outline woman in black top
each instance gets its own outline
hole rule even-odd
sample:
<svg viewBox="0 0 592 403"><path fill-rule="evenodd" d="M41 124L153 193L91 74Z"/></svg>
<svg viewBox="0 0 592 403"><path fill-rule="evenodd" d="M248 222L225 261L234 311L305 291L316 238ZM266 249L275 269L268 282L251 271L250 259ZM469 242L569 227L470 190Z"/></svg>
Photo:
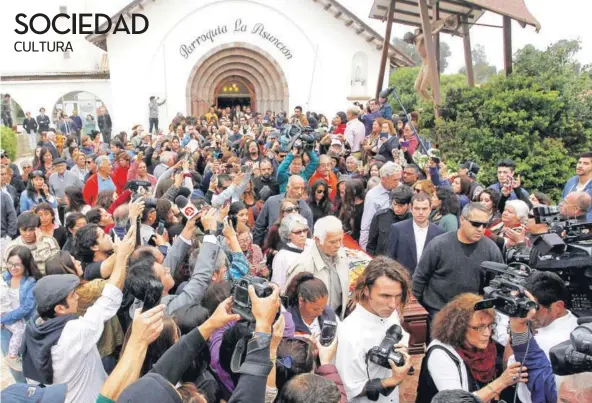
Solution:
<svg viewBox="0 0 592 403"><path fill-rule="evenodd" d="M343 222L344 231L348 234L350 234L357 243L359 240L361 229L361 222L364 208L365 188L362 180L357 179L346 182L346 189L344 198L337 217Z"/></svg>
<svg viewBox="0 0 592 403"><path fill-rule="evenodd" d="M331 202L328 197L329 189L328 185L326 181L322 179L317 179L313 184L310 193L309 192L308 204L313 214L313 226L318 219L326 216L331 214L333 210L333 206Z"/></svg>
<svg viewBox="0 0 592 403"><path fill-rule="evenodd" d="M56 214L54 208L48 203L43 202L38 204L34 209L35 214L39 216L40 220L40 229L43 234L49 236L53 237L58 243L61 249L64 245L67 239L67 230L62 226L56 224L55 221Z"/></svg>

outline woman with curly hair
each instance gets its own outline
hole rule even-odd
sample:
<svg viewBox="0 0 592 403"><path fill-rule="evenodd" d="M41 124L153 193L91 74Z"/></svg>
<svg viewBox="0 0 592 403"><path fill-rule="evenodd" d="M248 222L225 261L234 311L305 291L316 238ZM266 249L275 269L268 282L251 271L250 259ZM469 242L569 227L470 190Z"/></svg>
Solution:
<svg viewBox="0 0 592 403"><path fill-rule="evenodd" d="M527 383L528 377L524 370L520 371L520 363L509 364L504 372L499 377L496 371L496 348L493 339L496 315L494 309L475 310L475 304L484 299L476 294L466 293L460 295L443 307L433 320L431 332L432 341L429 345L422 363L419 380L417 402L422 403L429 402L441 390L460 389L472 392L486 403L498 397L503 390L519 382ZM518 323L521 319L511 319L511 326Z"/></svg>

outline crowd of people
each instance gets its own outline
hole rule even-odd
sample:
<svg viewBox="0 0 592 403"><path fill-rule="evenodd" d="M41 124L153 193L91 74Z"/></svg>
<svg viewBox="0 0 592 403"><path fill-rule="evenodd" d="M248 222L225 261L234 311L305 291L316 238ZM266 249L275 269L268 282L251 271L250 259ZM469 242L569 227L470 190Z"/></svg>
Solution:
<svg viewBox="0 0 592 403"><path fill-rule="evenodd" d="M503 159L497 163L497 182L488 186L479 183L479 165L471 161L446 162L440 149L428 149L417 133L421 118L416 111L407 116L394 115L386 99L370 100L364 108L354 104L330 117L301 110L258 113L248 107L216 108L199 117L177 115L166 129L159 130L158 107L165 102L151 96L148 106L150 131L140 125L115 133L107 110L101 109L99 128L60 113L52 124L44 112L34 120L28 112L22 135L30 136L34 157L16 165L0 150L1 226L1 348L15 383L2 391L2 400L48 402L282 402L286 403L399 402L399 386L413 374L403 310L417 300L428 313L426 354L419 370L418 402L494 401L516 393L522 403L592 401L591 376L554 377L549 360L549 348L568 339L578 320L569 310L567 284L555 273L537 272L529 277L524 289L539 308L524 318L508 318L492 309L474 310L482 298L487 275L481 265L484 261L503 262L506 248L531 244L550 229L533 218L532 208L552 205L548 195L526 188L513 160ZM592 151L580 154L574 176L565 185L559 208L562 219L583 223L592 220ZM348 249L360 249L372 258L358 278L351 280ZM398 334L381 364L371 352L390 334ZM295 133L314 133L314 141L290 141ZM245 296L239 284L248 284L248 304L236 308ZM336 335L325 340L332 327Z"/></svg>

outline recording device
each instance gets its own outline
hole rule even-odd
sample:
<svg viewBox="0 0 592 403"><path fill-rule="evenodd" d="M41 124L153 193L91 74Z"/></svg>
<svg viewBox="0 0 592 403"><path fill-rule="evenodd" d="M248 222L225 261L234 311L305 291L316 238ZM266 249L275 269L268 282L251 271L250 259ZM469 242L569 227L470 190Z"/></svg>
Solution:
<svg viewBox="0 0 592 403"><path fill-rule="evenodd" d="M179 208L180 212L189 220L196 216L198 213L198 209L184 196L180 195L175 198L175 203Z"/></svg>
<svg viewBox="0 0 592 403"><path fill-rule="evenodd" d="M404 147L405 148L409 147L409 141L401 141L400 143L400 147Z"/></svg>
<svg viewBox="0 0 592 403"><path fill-rule="evenodd" d="M379 93L379 98L388 98L395 90L395 86L393 86L383 90Z"/></svg>
<svg viewBox="0 0 592 403"><path fill-rule="evenodd" d="M566 307L580 316L592 315L592 290L589 282L592 277L592 223L584 222L580 220L566 220L561 216L559 206L539 206L532 209L533 214L536 224L547 224L549 232L538 236L534 238L531 248L521 244L506 250L505 257L507 263L519 263L528 265L532 269L555 272L566 283L570 296Z"/></svg>
<svg viewBox="0 0 592 403"><path fill-rule="evenodd" d="M529 268L523 265L515 266L486 261L480 266L488 271L496 274L494 278L490 280L489 285L484 288L484 300L475 304L474 309L480 310L493 308L498 311L514 318L525 318L531 309L537 309L537 304L525 295L524 283L531 272Z"/></svg>
<svg viewBox="0 0 592 403"><path fill-rule="evenodd" d="M379 346L372 347L367 354L367 360L388 369L392 369L389 363L389 360L393 362L396 366L401 367L406 363L403 354L394 351L394 346L403 338L403 332L401 326L394 324L386 331L386 334Z"/></svg>
<svg viewBox="0 0 592 403"><path fill-rule="evenodd" d="M130 180L126 186L129 188L132 193L131 198L132 202L137 200L141 198L144 202L146 208L156 208L156 199L149 197L144 197L149 194L149 189L152 185L152 183L148 181L138 180Z"/></svg>
<svg viewBox="0 0 592 403"><path fill-rule="evenodd" d="M281 130L279 138L279 142L282 150L288 152L294 148L298 148L307 151L313 149L316 136L315 131L309 126L291 125L289 124L284 126Z"/></svg>
<svg viewBox="0 0 592 403"><path fill-rule="evenodd" d="M126 282L126 287L130 294L134 296L134 297L143 301L142 312L146 311L154 307L159 304L162 298L163 288L163 284L158 278L143 276L138 276L134 282Z"/></svg>
<svg viewBox="0 0 592 403"><path fill-rule="evenodd" d="M163 220L159 220L159 223L156 231L159 235L163 235L165 227L165 222Z"/></svg>
<svg viewBox="0 0 592 403"><path fill-rule="evenodd" d="M592 371L592 316L578 319L578 327L575 328L570 335L570 339L551 348L549 352L549 356L554 374L563 376Z"/></svg>
<svg viewBox="0 0 592 403"><path fill-rule="evenodd" d="M335 337L337 328L337 323L329 320L324 320L322 328L320 338L320 344L323 346L329 346L333 341Z"/></svg>
<svg viewBox="0 0 592 403"><path fill-rule="evenodd" d="M233 281L233 285L231 293L233 298L233 302L231 310L233 313L238 314L247 321L252 322L256 321L252 311L252 306L248 292L248 286L251 285L254 287L255 293L259 298L265 298L269 296L273 293L273 289L268 281L262 278L249 275L247 275L239 279Z"/></svg>

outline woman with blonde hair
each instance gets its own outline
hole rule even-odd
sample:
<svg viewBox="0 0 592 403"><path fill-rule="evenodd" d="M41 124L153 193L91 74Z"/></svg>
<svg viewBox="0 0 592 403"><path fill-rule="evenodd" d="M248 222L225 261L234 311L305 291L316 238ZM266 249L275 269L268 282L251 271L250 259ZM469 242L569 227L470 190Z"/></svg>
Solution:
<svg viewBox="0 0 592 403"><path fill-rule="evenodd" d="M418 386L417 403L428 403L441 390L460 389L471 392L485 402L498 398L500 393L505 389L520 382L525 383L529 380L525 370L520 371L520 363L510 364L499 377L496 371L496 348L493 340L496 315L494 309L475 310L475 305L484 299L480 295L469 293L460 295L443 307L433 320L431 332L432 341L429 345L422 363ZM521 319L510 319L514 321Z"/></svg>

